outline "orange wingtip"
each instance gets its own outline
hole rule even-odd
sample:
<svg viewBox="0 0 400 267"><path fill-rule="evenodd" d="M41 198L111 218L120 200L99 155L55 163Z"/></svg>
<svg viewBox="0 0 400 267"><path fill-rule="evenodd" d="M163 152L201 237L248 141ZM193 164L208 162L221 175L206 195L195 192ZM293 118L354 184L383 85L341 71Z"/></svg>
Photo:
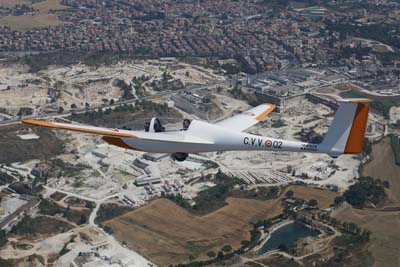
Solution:
<svg viewBox="0 0 400 267"><path fill-rule="evenodd" d="M265 119L269 113L270 114L276 107L276 105L268 103L264 104L268 106L268 107L265 111L258 115L256 118L257 121L261 121Z"/></svg>
<svg viewBox="0 0 400 267"><path fill-rule="evenodd" d="M55 127L55 125L51 122L46 121L42 121L36 120L27 119L25 120L20 121L25 124L35 125L49 127Z"/></svg>

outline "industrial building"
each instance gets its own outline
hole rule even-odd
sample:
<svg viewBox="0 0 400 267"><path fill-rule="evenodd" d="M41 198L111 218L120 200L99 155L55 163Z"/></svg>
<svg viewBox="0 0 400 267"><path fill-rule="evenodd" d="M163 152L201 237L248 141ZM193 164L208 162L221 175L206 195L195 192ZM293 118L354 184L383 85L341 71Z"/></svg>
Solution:
<svg viewBox="0 0 400 267"><path fill-rule="evenodd" d="M211 103L208 95L204 95L188 92L190 91L183 91L176 94L171 97L171 100L174 101L176 107L186 112L194 115L204 120L209 120L208 112L211 108Z"/></svg>

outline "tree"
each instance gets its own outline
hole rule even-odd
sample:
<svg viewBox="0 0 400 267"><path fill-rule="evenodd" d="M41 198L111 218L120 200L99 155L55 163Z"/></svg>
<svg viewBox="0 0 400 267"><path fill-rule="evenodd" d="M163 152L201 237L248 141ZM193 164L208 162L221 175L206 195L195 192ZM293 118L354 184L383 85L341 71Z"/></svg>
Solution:
<svg viewBox="0 0 400 267"><path fill-rule="evenodd" d="M85 201L85 207L89 209L93 209L95 206L93 202L89 201Z"/></svg>
<svg viewBox="0 0 400 267"><path fill-rule="evenodd" d="M291 190L290 190L286 192L285 196L289 198L292 198L294 196L294 192Z"/></svg>
<svg viewBox="0 0 400 267"><path fill-rule="evenodd" d="M80 218L79 224L85 224L87 221L87 216L84 214L82 214Z"/></svg>
<svg viewBox="0 0 400 267"><path fill-rule="evenodd" d="M334 205L338 206L339 205L345 200L343 196L339 196L335 198L334 201Z"/></svg>
<svg viewBox="0 0 400 267"><path fill-rule="evenodd" d="M113 99L110 100L110 105L114 105L115 104L115 100Z"/></svg>
<svg viewBox="0 0 400 267"><path fill-rule="evenodd" d="M317 200L313 199L311 199L308 204L310 205L308 206L315 207L319 204L318 203Z"/></svg>
<svg viewBox="0 0 400 267"><path fill-rule="evenodd" d="M383 181L383 185L385 188L389 188L390 186L390 185L389 181L385 181L387 180Z"/></svg>
<svg viewBox="0 0 400 267"><path fill-rule="evenodd" d="M73 104L72 103L70 107L72 108L70 109L77 109L77 105L74 103Z"/></svg>
<svg viewBox="0 0 400 267"><path fill-rule="evenodd" d="M216 257L216 253L213 251L208 251L207 254L208 257L211 258L215 258Z"/></svg>
<svg viewBox="0 0 400 267"><path fill-rule="evenodd" d="M189 257L189 261L192 262L193 261L195 257L194 256L190 254Z"/></svg>
<svg viewBox="0 0 400 267"><path fill-rule="evenodd" d="M229 245L225 245L224 248L223 246L221 250L226 253L230 253L228 252L232 251L232 247Z"/></svg>
<svg viewBox="0 0 400 267"><path fill-rule="evenodd" d="M113 233L113 229L109 226L106 225L103 227L105 231L106 232L109 234L112 234Z"/></svg>
<svg viewBox="0 0 400 267"><path fill-rule="evenodd" d="M278 249L284 252L288 252L288 248L287 245L286 245L282 243L282 245L281 243L278 247Z"/></svg>
<svg viewBox="0 0 400 267"><path fill-rule="evenodd" d="M357 182L353 185L349 187L349 188L343 195L347 202L356 207L362 208L369 203L376 205L383 201L386 195L385 190L384 192L384 187L379 179L375 179L371 177L360 177Z"/></svg>
<svg viewBox="0 0 400 267"><path fill-rule="evenodd" d="M287 173L292 173L293 169L292 165L287 165Z"/></svg>
<svg viewBox="0 0 400 267"><path fill-rule="evenodd" d="M64 112L64 108L60 106L61 107L59 107L57 112L60 114Z"/></svg>
<svg viewBox="0 0 400 267"><path fill-rule="evenodd" d="M7 238L6 234L4 230L1 230L0 233L0 247L4 246L7 242Z"/></svg>

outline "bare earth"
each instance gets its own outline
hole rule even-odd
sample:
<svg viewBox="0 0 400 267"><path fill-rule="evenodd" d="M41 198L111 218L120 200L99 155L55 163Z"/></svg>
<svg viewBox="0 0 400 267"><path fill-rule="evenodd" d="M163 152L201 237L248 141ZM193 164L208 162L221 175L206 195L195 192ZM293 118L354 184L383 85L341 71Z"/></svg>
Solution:
<svg viewBox="0 0 400 267"><path fill-rule="evenodd" d="M115 237L120 241L126 241L128 246L141 253L160 266L166 266L189 261L189 254L196 259L207 259L206 252L211 251L218 252L223 246L229 244L235 249L239 248L241 241L250 239L249 231L257 220L272 217L280 214L282 210L279 199L263 201L247 199L229 198L225 201L229 204L216 211L201 217L193 215L167 199L158 199L143 207L113 219L105 223L113 228Z"/></svg>
<svg viewBox="0 0 400 267"><path fill-rule="evenodd" d="M372 150L372 160L362 168L362 176L370 176L379 179L383 181L385 180L389 181L390 185L390 190L395 197L396 197L399 202L400 198L400 167L394 163L394 156L390 144L390 137L385 137L380 143L373 145Z"/></svg>
<svg viewBox="0 0 400 267"><path fill-rule="evenodd" d="M353 222L363 228L366 228L372 232L370 243L368 250L372 252L375 260L374 267L396 267L400 266L400 236L399 232L400 226L400 212L394 212L376 211L355 209L347 205L343 205L336 213L335 217L341 221Z"/></svg>

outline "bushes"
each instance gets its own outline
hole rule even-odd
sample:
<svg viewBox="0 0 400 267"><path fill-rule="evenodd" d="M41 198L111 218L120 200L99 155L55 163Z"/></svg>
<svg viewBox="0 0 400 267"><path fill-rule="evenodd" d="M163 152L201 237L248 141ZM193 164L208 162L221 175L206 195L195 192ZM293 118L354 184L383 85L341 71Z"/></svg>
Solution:
<svg viewBox="0 0 400 267"><path fill-rule="evenodd" d="M96 222L102 223L103 222L109 220L113 218L121 215L129 211L131 211L134 209L125 206L121 206L116 204L102 204L99 209L97 213Z"/></svg>
<svg viewBox="0 0 400 267"><path fill-rule="evenodd" d="M70 210L69 208L65 208L61 207L54 203L48 200L44 199L39 205L39 211L43 214L53 216L57 214L62 214L62 216L66 218L66 219L79 225L82 224L86 223L87 219L89 215L89 211L82 212L74 210Z"/></svg>
<svg viewBox="0 0 400 267"><path fill-rule="evenodd" d="M39 234L54 234L62 232L69 229L73 227L65 222L56 219L40 216L34 218L26 216L13 228L12 233L17 235L24 236L35 236Z"/></svg>
<svg viewBox="0 0 400 267"><path fill-rule="evenodd" d="M1 230L0 233L0 248L6 244L8 240L7 241L7 237L6 234L4 230Z"/></svg>

